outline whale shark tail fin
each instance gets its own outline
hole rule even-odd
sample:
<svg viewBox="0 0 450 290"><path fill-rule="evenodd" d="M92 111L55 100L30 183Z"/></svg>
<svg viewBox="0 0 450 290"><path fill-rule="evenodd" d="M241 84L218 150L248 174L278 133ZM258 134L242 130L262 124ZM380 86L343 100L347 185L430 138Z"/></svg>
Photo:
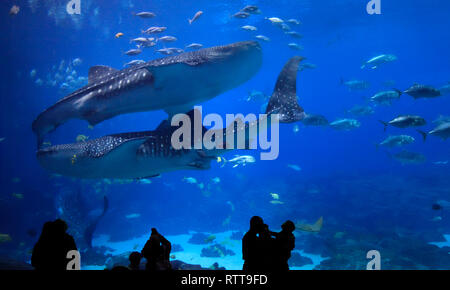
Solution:
<svg viewBox="0 0 450 290"><path fill-rule="evenodd" d="M295 56L288 60L288 61L284 66L278 77L273 93L268 103L266 110L266 114L279 114L279 121L283 123L290 123L302 120L305 116L304 109L297 103L296 86L297 73L300 61L305 58L299 56Z"/></svg>
<svg viewBox="0 0 450 290"><path fill-rule="evenodd" d="M109 206L109 202L106 196L104 196L103 211L98 217L91 221L91 222L85 230L83 234L85 242L89 248L92 248L92 241L93 235L100 220L101 220L108 210Z"/></svg>

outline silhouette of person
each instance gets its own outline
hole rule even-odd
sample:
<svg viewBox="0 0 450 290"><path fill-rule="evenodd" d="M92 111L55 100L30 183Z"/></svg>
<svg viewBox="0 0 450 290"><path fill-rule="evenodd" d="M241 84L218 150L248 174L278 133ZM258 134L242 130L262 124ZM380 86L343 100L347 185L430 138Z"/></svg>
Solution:
<svg viewBox="0 0 450 290"><path fill-rule="evenodd" d="M275 237L274 250L274 257L273 262L274 270L282 271L289 270L288 260L291 256L291 252L295 247L295 236L292 234L295 229L295 224L289 220L281 225L282 231L278 233L274 233Z"/></svg>
<svg viewBox="0 0 450 290"><path fill-rule="evenodd" d="M129 262L130 260L129 269L132 270L140 270L140 264L142 256L140 252L133 251L129 256Z"/></svg>
<svg viewBox="0 0 450 290"><path fill-rule="evenodd" d="M261 232L259 236L260 243L260 250L261 252L259 256L259 261L258 266L259 270L268 271L274 269L275 255L276 254L275 249L275 239L272 237L277 234L271 231L270 232L268 225L264 224Z"/></svg>
<svg viewBox="0 0 450 290"><path fill-rule="evenodd" d="M244 261L243 270L246 271L254 271L259 270L260 266L259 262L261 258L261 246L259 236L263 229L264 223L262 218L258 216L253 216L250 220L250 228L248 232L244 236L242 240L242 257Z"/></svg>
<svg viewBox="0 0 450 290"><path fill-rule="evenodd" d="M38 241L34 246L31 259L32 266L38 270L67 270L67 263L71 260L66 257L68 252L72 250L77 250L77 248L73 237L66 232L68 228L66 222L60 219L57 219L52 222L46 222L43 227L41 235Z"/></svg>
<svg viewBox="0 0 450 290"><path fill-rule="evenodd" d="M171 243L160 234L159 234L155 228L152 228L150 237L141 252L142 256L147 259L146 269L151 271L160 270L170 270L171 268L170 260Z"/></svg>

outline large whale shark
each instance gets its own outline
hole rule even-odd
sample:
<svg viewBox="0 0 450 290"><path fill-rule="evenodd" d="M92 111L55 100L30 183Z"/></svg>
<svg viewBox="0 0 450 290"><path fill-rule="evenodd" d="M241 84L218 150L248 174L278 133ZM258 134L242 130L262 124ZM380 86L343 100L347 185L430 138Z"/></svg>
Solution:
<svg viewBox="0 0 450 290"><path fill-rule="evenodd" d="M171 125L165 119L156 130L149 131L115 134L83 142L61 145L56 145L37 150L37 158L42 166L49 171L68 176L83 178L142 178L154 176L164 172L189 169L201 170L210 168L210 162L231 148L227 145L222 149L200 150L194 149L174 149L171 142L172 133L178 128ZM252 130L252 127L259 126L259 130L264 130L272 123L267 120L275 115L280 122L288 123L302 120L306 115L297 102L296 87L296 79L299 63L302 57L293 57L286 63L277 80L274 91L267 105L266 116L238 127L234 131L236 135L240 133L239 130L245 130L246 148L257 136L257 130ZM219 134L226 134L227 129L220 129ZM188 114L191 119L195 112L191 110Z"/></svg>
<svg viewBox="0 0 450 290"><path fill-rule="evenodd" d="M169 114L169 118L176 113L184 113L188 111L196 104L208 100L249 80L259 69L262 63L262 53L260 45L253 41L245 41L222 46L212 47L154 60L122 70L118 70L105 66L94 66L90 68L88 75L88 84L60 100L40 114L31 125L38 138L38 147L46 134L70 119L83 119L88 121L91 126L120 114L163 109Z"/></svg>

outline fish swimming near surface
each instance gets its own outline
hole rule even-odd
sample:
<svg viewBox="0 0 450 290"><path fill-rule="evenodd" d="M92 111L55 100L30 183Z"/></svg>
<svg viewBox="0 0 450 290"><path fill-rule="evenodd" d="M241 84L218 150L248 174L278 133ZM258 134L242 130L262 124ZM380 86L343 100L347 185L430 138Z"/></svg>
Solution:
<svg viewBox="0 0 450 290"><path fill-rule="evenodd" d="M163 27L153 26L145 30L140 31L144 34L154 34L163 32L168 29L166 28L168 27Z"/></svg>
<svg viewBox="0 0 450 290"><path fill-rule="evenodd" d="M129 56L134 56L139 54L143 51L142 50L138 48L136 49L131 49L125 52L124 54L128 55Z"/></svg>
<svg viewBox="0 0 450 290"><path fill-rule="evenodd" d="M133 15L143 18L152 18L156 16L156 14L152 12L148 12L144 11L145 12L140 12Z"/></svg>
<svg viewBox="0 0 450 290"><path fill-rule="evenodd" d="M199 18L203 13L203 11L198 11L198 13L197 11L192 19L188 19L189 24L191 24Z"/></svg>
<svg viewBox="0 0 450 290"><path fill-rule="evenodd" d="M254 37L256 38L263 41L267 42L271 41L269 40L271 39L263 35L258 35Z"/></svg>
<svg viewBox="0 0 450 290"><path fill-rule="evenodd" d="M397 60L397 57L395 55L389 54L381 54L383 55L379 55L372 58L366 62L361 66L361 69L363 69L367 67L372 69L376 69L377 68L382 64L388 63L393 61Z"/></svg>
<svg viewBox="0 0 450 290"><path fill-rule="evenodd" d="M129 179L142 178L176 170L202 170L209 169L212 160L217 160L219 156L233 149L227 141L227 132L233 132L233 140L237 140L237 134L245 133L245 149L249 147L258 135L255 129L266 130L274 117L283 123L291 123L301 120L306 115L297 102L296 85L298 66L302 57L293 57L286 63L278 77L273 93L266 109L266 115L256 121L244 124L236 128L235 123L231 124L232 128L217 129L216 134L224 134L224 149L214 147L218 144L211 144L213 149L206 150L200 149L175 149L172 145L171 139L174 131L179 127L173 126L166 120L161 123L156 130L140 132L115 134L83 142L61 145L56 145L40 149L37 153L37 158L42 167L49 171L63 175L81 178L121 178ZM187 115L192 119L196 111L191 110ZM75 162L70 161L74 155L78 156ZM205 127L202 132L207 132ZM191 144L192 148L197 144Z"/></svg>
<svg viewBox="0 0 450 290"><path fill-rule="evenodd" d="M186 48L193 49L199 49L203 47L203 45L198 43L192 43L188 45L187 44Z"/></svg>
<svg viewBox="0 0 450 290"><path fill-rule="evenodd" d="M245 6L245 7L241 9L241 11L252 14L260 14L261 12L257 6L253 5L249 5Z"/></svg>
<svg viewBox="0 0 450 290"><path fill-rule="evenodd" d="M384 131L387 131L386 130L389 125L392 126L399 128L404 128L422 126L426 124L426 121L422 117L414 115L404 115L395 118L388 122L381 121L378 121L384 125Z"/></svg>
<svg viewBox="0 0 450 290"><path fill-rule="evenodd" d="M303 50L303 46L300 45L296 43L289 43L288 45L291 49L298 50Z"/></svg>
<svg viewBox="0 0 450 290"><path fill-rule="evenodd" d="M266 17L265 19L269 20L272 24L280 24L284 22L283 20L277 17Z"/></svg>
<svg viewBox="0 0 450 290"><path fill-rule="evenodd" d="M241 27L243 30L252 31L257 31L257 28L254 26L249 25L245 25Z"/></svg>
<svg viewBox="0 0 450 290"><path fill-rule="evenodd" d="M445 122L438 125L438 126L429 132L427 133L423 131L419 130L416 130L422 135L424 142L426 139L427 135L430 135L438 137L444 140L448 140L446 139L450 138L450 122Z"/></svg>
<svg viewBox="0 0 450 290"><path fill-rule="evenodd" d="M411 96L415 99L422 98L434 98L440 96L441 96L441 94L439 90L427 85L415 84L403 92Z"/></svg>
<svg viewBox="0 0 450 290"><path fill-rule="evenodd" d="M45 135L70 119L83 119L88 121L92 126L118 115L127 113L149 111L163 109L171 116L177 113L183 113L189 111L193 105L208 100L245 82L255 75L262 63L262 53L260 45L252 40L187 52L176 56L171 56L150 61L142 64L119 70L106 66L95 66L90 68L87 85L65 97L41 113L32 124L32 128L38 139L38 145L41 144Z"/></svg>
<svg viewBox="0 0 450 290"><path fill-rule="evenodd" d="M165 36L158 38L158 41L165 42L172 42L177 41L177 38L172 36Z"/></svg>

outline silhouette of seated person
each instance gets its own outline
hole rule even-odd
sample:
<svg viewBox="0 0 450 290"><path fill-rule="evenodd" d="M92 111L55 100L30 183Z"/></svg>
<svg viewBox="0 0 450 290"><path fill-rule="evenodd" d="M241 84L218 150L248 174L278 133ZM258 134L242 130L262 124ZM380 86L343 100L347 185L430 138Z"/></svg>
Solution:
<svg viewBox="0 0 450 290"><path fill-rule="evenodd" d="M38 241L34 246L31 259L31 263L34 268L38 270L66 270L68 262L72 259L67 259L67 253L72 250L77 250L77 248L73 237L66 232L68 228L66 222L60 219L56 219L55 221L50 221L45 223Z"/></svg>
<svg viewBox="0 0 450 290"><path fill-rule="evenodd" d="M242 257L244 261L243 270L246 271L256 271L260 270L261 266L260 262L263 248L261 243L260 236L262 232L264 227L264 223L262 218L258 216L253 216L250 220L250 228L248 232L244 236L242 240Z"/></svg>
<svg viewBox="0 0 450 290"><path fill-rule="evenodd" d="M142 256L147 260L146 269L151 271L166 270L170 270L171 268L170 259L171 243L160 234L159 234L155 228L152 228L151 236L145 245L141 252Z"/></svg>
<svg viewBox="0 0 450 290"><path fill-rule="evenodd" d="M274 249L273 253L274 257L273 264L273 269L279 271L284 271L289 270L288 260L291 256L291 252L295 247L295 237L293 233L295 229L295 224L289 220L281 225L282 231L278 233L273 233L275 236Z"/></svg>
<svg viewBox="0 0 450 290"><path fill-rule="evenodd" d="M131 270L140 270L140 264L142 257L141 253L139 252L134 251L129 255L129 259L130 263L128 267Z"/></svg>

